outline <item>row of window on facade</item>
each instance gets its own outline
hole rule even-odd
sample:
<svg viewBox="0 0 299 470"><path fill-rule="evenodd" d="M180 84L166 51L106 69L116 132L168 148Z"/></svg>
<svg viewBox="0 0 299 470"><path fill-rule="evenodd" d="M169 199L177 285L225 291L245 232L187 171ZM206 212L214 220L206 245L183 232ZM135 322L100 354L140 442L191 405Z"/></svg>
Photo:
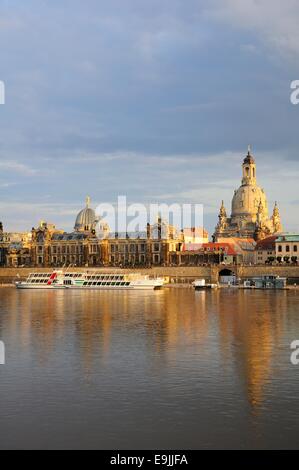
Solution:
<svg viewBox="0 0 299 470"><path fill-rule="evenodd" d="M125 255L116 256L118 255L111 255L110 260L111 264L120 263L124 263L128 261L133 262L145 263L146 259L146 255L142 254L138 257L136 258L134 254L129 261ZM153 258L153 262L156 263L160 262L160 256L158 255L154 255Z"/></svg>
<svg viewBox="0 0 299 470"><path fill-rule="evenodd" d="M123 253L144 253L146 250L146 245L147 244L144 243L140 244L112 244L110 245L110 249L111 253L118 253L116 252ZM158 252L160 251L160 243L156 243L152 245L152 250Z"/></svg>
<svg viewBox="0 0 299 470"><path fill-rule="evenodd" d="M83 245L71 245L73 246L65 245L60 246L52 246L50 249L51 254L81 254L83 253ZM99 252L99 246L97 245L92 245L88 248L90 253L95 253L95 254ZM41 245L39 245L38 248L38 253L43 253L45 248Z"/></svg>
<svg viewBox="0 0 299 470"><path fill-rule="evenodd" d="M110 249L111 253L146 253L146 243L141 244L111 244ZM52 246L50 249L51 253L56 255L57 254L83 254L83 245L63 245L61 246ZM99 253L100 246L96 245L89 245L89 252L95 254ZM152 246L152 252L160 252L161 246L159 243L153 243ZM38 253L44 253L44 246L39 244L38 249Z"/></svg>
<svg viewBox="0 0 299 470"><path fill-rule="evenodd" d="M126 253L116 252L113 254L111 254L110 259L112 263L119 261L129 261L127 260L134 261L145 262L146 258L146 254ZM52 263L65 262L79 262L79 263L83 261L83 256L81 255L73 256L75 255L69 255L65 256L65 254L63 255L51 256ZM160 261L160 254L153 254L152 258L154 262ZM44 257L39 255L38 258L38 263L41 264L44 262Z"/></svg>
<svg viewBox="0 0 299 470"><path fill-rule="evenodd" d="M285 248L285 252L290 253L291 251L291 249L290 245L286 245ZM283 247L284 246L280 245L278 247L278 252L281 253L283 252ZM298 247L299 246L295 245L291 248L293 248L293 252L298 252Z"/></svg>

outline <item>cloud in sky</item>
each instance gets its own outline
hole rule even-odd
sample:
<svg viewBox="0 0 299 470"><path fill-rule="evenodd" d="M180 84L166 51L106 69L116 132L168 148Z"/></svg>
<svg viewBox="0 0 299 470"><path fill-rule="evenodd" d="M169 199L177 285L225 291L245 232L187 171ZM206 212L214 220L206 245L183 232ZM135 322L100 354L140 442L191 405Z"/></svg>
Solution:
<svg viewBox="0 0 299 470"><path fill-rule="evenodd" d="M299 32L298 28L299 12L297 0L287 0L282 2L281 0L244 0L240 1L230 0L212 0L211 4L211 8L207 10L207 15L211 18L217 19L221 22L225 21L234 28L246 30L250 32L257 32L259 40L263 41L272 53L279 52L284 60L287 53L289 60L297 60L299 52Z"/></svg>
<svg viewBox="0 0 299 470"><path fill-rule="evenodd" d="M299 77L299 40L298 35L299 9L294 0L278 1L182 0L88 0L84 3L77 0L27 1L16 0L1 2L0 41L2 45L0 78L6 84L6 105L0 107L0 218L8 229L28 229L42 217L68 229L72 227L74 216L83 203L86 193L91 194L95 202L115 201L118 194L127 194L132 201L151 202L172 195L185 202L189 198L206 206L209 230L215 225L219 201L224 198L228 206L234 189L239 185L241 161L248 143L252 144L258 163L260 183L265 186L271 203L277 198L281 202L283 215L290 230L299 229L297 221L296 190L298 171L298 141L299 107L289 104L290 82Z"/></svg>
<svg viewBox="0 0 299 470"><path fill-rule="evenodd" d="M38 171L37 169L31 168L24 164L11 160L6 161L2 160L0 160L0 170L2 173L8 172L20 174L24 176L33 175L37 173Z"/></svg>

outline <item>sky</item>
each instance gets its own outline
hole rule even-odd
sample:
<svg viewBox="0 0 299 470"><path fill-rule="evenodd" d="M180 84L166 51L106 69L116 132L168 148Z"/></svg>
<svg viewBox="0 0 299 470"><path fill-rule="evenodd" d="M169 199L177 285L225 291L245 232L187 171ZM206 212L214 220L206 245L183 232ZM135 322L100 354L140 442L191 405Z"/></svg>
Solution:
<svg viewBox="0 0 299 470"><path fill-rule="evenodd" d="M129 203L195 203L204 205L204 222L211 234L216 224L220 203L223 198L229 212L234 189L240 185L242 161L250 144L257 163L258 183L267 191L270 213L274 202L278 201L285 230L299 232L298 206L299 148L299 107L290 103L290 82L299 78L299 4L295 0L115 0L0 0L0 80L5 83L5 104L0 106L0 218L6 230L28 231L42 219L55 224L59 229L72 230L77 212L84 206L86 196L91 195L93 207L106 202L115 203L118 195L126 195Z"/></svg>

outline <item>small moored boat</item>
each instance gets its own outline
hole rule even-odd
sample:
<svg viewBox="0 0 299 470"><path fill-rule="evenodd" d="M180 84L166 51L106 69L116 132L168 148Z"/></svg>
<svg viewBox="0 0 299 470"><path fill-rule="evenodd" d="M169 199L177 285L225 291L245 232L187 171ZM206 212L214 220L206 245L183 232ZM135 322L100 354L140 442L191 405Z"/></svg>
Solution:
<svg viewBox="0 0 299 470"><path fill-rule="evenodd" d="M213 289L218 288L218 284L208 283L206 283L205 279L196 279L192 284L192 285L195 289L196 290Z"/></svg>
<svg viewBox="0 0 299 470"><path fill-rule="evenodd" d="M287 278L276 276L266 275L264 276L256 277L246 280L241 288L246 289L279 289L277 290L283 289L287 289Z"/></svg>

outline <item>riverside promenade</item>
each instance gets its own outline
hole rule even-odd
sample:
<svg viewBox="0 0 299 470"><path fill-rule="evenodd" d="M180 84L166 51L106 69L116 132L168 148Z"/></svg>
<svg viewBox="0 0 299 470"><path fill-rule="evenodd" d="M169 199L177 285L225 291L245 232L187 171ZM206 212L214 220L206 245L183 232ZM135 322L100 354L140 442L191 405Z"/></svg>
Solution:
<svg viewBox="0 0 299 470"><path fill-rule="evenodd" d="M214 283L218 282L221 275L235 274L237 278L242 280L258 276L269 275L275 275L288 278L291 283L299 282L299 266L289 266L285 265L279 266L259 265L255 266L239 265L211 265L205 266L192 267L194 266L161 267L126 269L107 267L76 267L68 268L69 271L76 272L94 272L129 273L136 272L149 275L153 277L168 277L170 283L189 283L198 278L204 278L206 281ZM51 272L53 268L2 268L0 270L0 285L12 284L15 280L25 280L31 272Z"/></svg>

